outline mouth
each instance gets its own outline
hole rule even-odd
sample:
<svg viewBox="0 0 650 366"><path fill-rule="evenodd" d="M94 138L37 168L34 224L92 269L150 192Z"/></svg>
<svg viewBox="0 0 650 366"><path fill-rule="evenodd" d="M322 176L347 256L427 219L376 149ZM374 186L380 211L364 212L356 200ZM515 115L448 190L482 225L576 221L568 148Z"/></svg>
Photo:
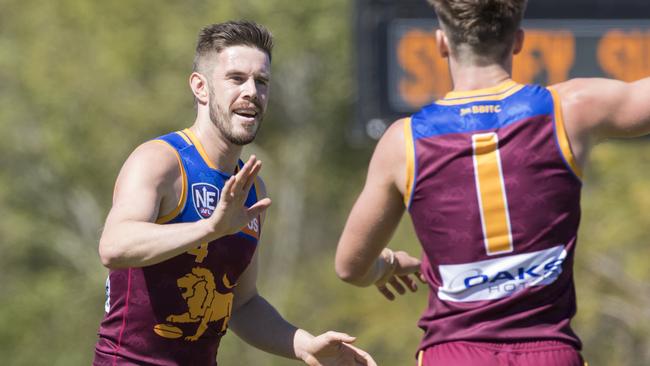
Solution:
<svg viewBox="0 0 650 366"><path fill-rule="evenodd" d="M254 108L250 107L252 108L238 108L233 110L233 113L238 116L246 120L255 120L258 116L259 114L258 109Z"/></svg>

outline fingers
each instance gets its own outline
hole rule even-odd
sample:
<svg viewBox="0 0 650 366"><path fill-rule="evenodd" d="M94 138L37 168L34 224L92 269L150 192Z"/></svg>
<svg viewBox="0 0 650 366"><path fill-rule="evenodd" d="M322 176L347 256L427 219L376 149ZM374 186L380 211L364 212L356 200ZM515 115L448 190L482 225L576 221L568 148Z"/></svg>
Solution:
<svg viewBox="0 0 650 366"><path fill-rule="evenodd" d="M262 162L254 155L251 155L248 160L241 169L236 175L241 182L240 187L243 191L248 191L255 181L255 179L262 166Z"/></svg>
<svg viewBox="0 0 650 366"><path fill-rule="evenodd" d="M222 196L229 201L237 197L241 199L245 199L257 176L262 166L262 162L258 160L255 155L251 155L251 156L238 172L227 180L224 186Z"/></svg>
<svg viewBox="0 0 650 366"><path fill-rule="evenodd" d="M409 255L407 252L401 251L396 251L395 254L396 261L398 264L396 271L397 274L404 275L412 273L419 271L422 262L418 259Z"/></svg>
<svg viewBox="0 0 650 366"><path fill-rule="evenodd" d="M413 292L417 291L417 285L414 279L407 275L400 275L398 276L397 276L406 286L411 292Z"/></svg>
<svg viewBox="0 0 650 366"><path fill-rule="evenodd" d="M416 277L423 283L426 284L427 282L426 278L422 273L418 271L419 272L415 272Z"/></svg>
<svg viewBox="0 0 650 366"><path fill-rule="evenodd" d="M378 285L377 288L380 293L386 298L391 301L395 299L395 295L384 285Z"/></svg>
<svg viewBox="0 0 650 366"><path fill-rule="evenodd" d="M354 358L356 362L354 362L358 365L372 366L376 366L376 364L373 358L365 351L359 348L349 344L344 345L354 352Z"/></svg>
<svg viewBox="0 0 650 366"><path fill-rule="evenodd" d="M236 180L234 176L231 176L225 183L222 192L220 200L226 201L227 202L231 201L232 198L234 193L233 190Z"/></svg>
<svg viewBox="0 0 650 366"><path fill-rule="evenodd" d="M246 180L242 188L244 192L248 192L252 186L255 182L257 175L259 172L262 166L262 162L258 160L256 160L254 164L250 170L245 177L247 179ZM254 158L254 156L251 157Z"/></svg>
<svg viewBox="0 0 650 366"><path fill-rule="evenodd" d="M418 287L414 278L409 275L398 275L396 276L392 276L386 283L381 285L377 285L377 288L380 293L389 300L393 301L396 297L395 292L403 296L406 292L405 286L412 292L416 292ZM423 280L423 276L417 272L413 275L419 279L425 283L427 283ZM386 285L390 284L391 289Z"/></svg>
<svg viewBox="0 0 650 366"><path fill-rule="evenodd" d="M392 276L387 283L388 283L401 295L403 295L406 291L403 285L398 281L396 276Z"/></svg>
<svg viewBox="0 0 650 366"><path fill-rule="evenodd" d="M338 343L342 342L347 343L351 343L355 341L356 339L357 338L344 333L333 331L329 331L324 334L324 335L329 343Z"/></svg>
<svg viewBox="0 0 650 366"><path fill-rule="evenodd" d="M251 220L255 218L266 210L270 206L272 202L270 198L267 197L260 200L248 209L247 213L249 220Z"/></svg>

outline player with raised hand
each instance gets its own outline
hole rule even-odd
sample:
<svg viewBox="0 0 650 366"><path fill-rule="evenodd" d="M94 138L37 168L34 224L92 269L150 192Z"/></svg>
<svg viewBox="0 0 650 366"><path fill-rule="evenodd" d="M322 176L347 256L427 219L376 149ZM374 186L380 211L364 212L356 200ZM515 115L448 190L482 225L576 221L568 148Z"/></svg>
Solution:
<svg viewBox="0 0 650 366"><path fill-rule="evenodd" d="M329 332L316 336L287 322L257 291L257 248L266 210L271 202L258 175L262 165L253 155L245 164L240 158L243 146L253 141L262 123L268 101L272 38L265 28L254 23L239 21L209 25L200 31L193 70L189 83L197 104L197 116L192 127L161 136L139 146L125 162L117 179L112 206L99 243L99 253L103 264L110 269L106 287L105 315L100 326L93 365L143 365L216 366L219 343L228 328L251 345L274 354L303 361L309 366L337 366L376 365L367 353L351 345L355 338L343 333Z"/></svg>

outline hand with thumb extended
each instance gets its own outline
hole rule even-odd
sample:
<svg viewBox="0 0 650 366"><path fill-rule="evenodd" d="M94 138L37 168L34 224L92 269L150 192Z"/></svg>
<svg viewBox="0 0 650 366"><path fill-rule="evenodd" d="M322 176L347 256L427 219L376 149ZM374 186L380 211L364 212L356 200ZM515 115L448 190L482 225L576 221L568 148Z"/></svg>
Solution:
<svg viewBox="0 0 650 366"><path fill-rule="evenodd" d="M209 219L214 233L214 239L227 235L236 233L266 210L271 205L271 201L268 197L260 200L251 207L246 207L245 203L251 188L263 164L253 155L236 174L230 177L226 182L222 190L220 199L215 210Z"/></svg>
<svg viewBox="0 0 650 366"><path fill-rule="evenodd" d="M405 286L412 292L417 291L416 277L423 283L427 283L424 277L420 272L421 260L411 256L406 251L397 251L393 252L391 249L385 248L379 257L387 263L387 268L384 274L375 284L380 293L389 300L395 300L395 292L403 296L406 292ZM392 291L387 285L388 283L392 288Z"/></svg>

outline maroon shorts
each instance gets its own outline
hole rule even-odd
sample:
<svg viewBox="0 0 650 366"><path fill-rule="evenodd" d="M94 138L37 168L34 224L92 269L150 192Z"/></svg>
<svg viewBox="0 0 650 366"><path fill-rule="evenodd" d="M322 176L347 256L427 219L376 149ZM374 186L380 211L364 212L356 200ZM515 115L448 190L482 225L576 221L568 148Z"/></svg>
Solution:
<svg viewBox="0 0 650 366"><path fill-rule="evenodd" d="M485 366L587 366L579 353L573 346L557 341L544 341L517 343L491 343L458 341L435 345L422 351L418 355L418 366L474 366L478 365Z"/></svg>

